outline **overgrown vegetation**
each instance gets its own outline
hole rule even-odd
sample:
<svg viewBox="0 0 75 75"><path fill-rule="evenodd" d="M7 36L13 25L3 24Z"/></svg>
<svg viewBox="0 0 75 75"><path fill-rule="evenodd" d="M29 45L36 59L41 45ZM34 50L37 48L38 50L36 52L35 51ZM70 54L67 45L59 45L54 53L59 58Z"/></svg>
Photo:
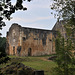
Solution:
<svg viewBox="0 0 75 75"><path fill-rule="evenodd" d="M56 51L57 57L56 62L58 66L54 69L56 71L56 75L62 75L60 74L65 75L74 75L75 73L75 71L73 71L75 69L75 65L74 60L75 62L74 56L72 52L73 47L72 49L72 43L70 39L69 38L66 40L63 38L59 39L61 38L57 38L56 41ZM73 70L71 70L72 68Z"/></svg>
<svg viewBox="0 0 75 75"><path fill-rule="evenodd" d="M56 62L58 66L54 69L56 71L57 75L75 75L75 71L74 73L75 69L75 62L74 64L75 60L75 54L74 56L75 45L75 1L73 0L52 0L54 1L51 7L51 9L57 11L55 12L58 12L53 15L58 19L58 21L62 19L66 21L66 25L64 26L66 30L67 36L67 38L61 37L60 38L58 34L58 38L56 40L56 51L57 57Z"/></svg>
<svg viewBox="0 0 75 75"><path fill-rule="evenodd" d="M74 64L75 60L74 49L74 41L72 39L72 35L71 37L72 33L71 34L72 30L71 32L71 26L70 28L67 24L65 27L66 29L67 37L68 38L65 38L61 35L59 31L58 32L58 37L57 37L55 42L56 44L55 43L56 47L55 50L56 48L56 56L57 54L56 62L58 66L52 70L56 71L54 73L54 75L55 75L56 72L56 75L62 75L60 74L65 75L74 75L75 73L74 69L75 71L75 62ZM68 28L66 28L66 27L67 27Z"/></svg>
<svg viewBox="0 0 75 75"><path fill-rule="evenodd" d="M3 37L4 38L0 37L0 64L6 63L9 59L9 56L8 58L5 51L6 45L6 39L7 38Z"/></svg>
<svg viewBox="0 0 75 75"><path fill-rule="evenodd" d="M6 67L0 69L1 70L1 74L4 75L34 75L35 70L30 67L24 65L24 64L16 62L12 62L11 64L6 66Z"/></svg>
<svg viewBox="0 0 75 75"><path fill-rule="evenodd" d="M52 68L53 68L57 66L55 62L50 60L48 60L49 54L48 56L36 57L21 57L13 56L9 56L11 59L8 63L0 65L0 67L5 67L6 65L10 65L11 63L15 61L15 62L19 63L23 63L23 64L32 68L36 70L44 70L45 75L52 75L53 71L52 73ZM51 55L50 54L50 56L51 56ZM52 54L52 56L53 56L53 55Z"/></svg>
<svg viewBox="0 0 75 75"><path fill-rule="evenodd" d="M0 52L1 52L5 53L6 43L6 38L4 37L0 37Z"/></svg>
<svg viewBox="0 0 75 75"><path fill-rule="evenodd" d="M0 65L4 63L8 63L7 62L10 58L7 56L5 51L6 45L6 39L7 38L3 37L4 38L0 37ZM1 72L0 74L2 74Z"/></svg>

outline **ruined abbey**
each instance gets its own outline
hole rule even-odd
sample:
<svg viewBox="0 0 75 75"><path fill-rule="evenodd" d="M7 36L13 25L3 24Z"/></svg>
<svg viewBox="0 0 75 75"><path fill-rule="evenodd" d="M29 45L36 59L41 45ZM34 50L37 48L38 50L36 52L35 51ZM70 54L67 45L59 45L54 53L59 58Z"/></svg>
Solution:
<svg viewBox="0 0 75 75"><path fill-rule="evenodd" d="M9 32L7 32L7 45L6 50L7 54L11 55L22 56L34 56L45 55L54 54L55 52L55 40L57 36L57 30L59 30L61 34L65 37L66 37L66 33L64 27L63 26L64 22L62 21L58 22L57 22L53 28L52 30L48 30L40 29L32 28L22 27L19 25L15 23L11 25L10 30L9 28Z"/></svg>

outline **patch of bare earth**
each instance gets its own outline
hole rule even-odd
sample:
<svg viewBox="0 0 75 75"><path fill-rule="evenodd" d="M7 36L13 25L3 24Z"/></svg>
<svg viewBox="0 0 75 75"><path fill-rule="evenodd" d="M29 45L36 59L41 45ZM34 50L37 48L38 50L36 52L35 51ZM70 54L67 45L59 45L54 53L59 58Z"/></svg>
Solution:
<svg viewBox="0 0 75 75"><path fill-rule="evenodd" d="M52 61L47 59L49 58L41 57L39 58L42 60L47 61Z"/></svg>

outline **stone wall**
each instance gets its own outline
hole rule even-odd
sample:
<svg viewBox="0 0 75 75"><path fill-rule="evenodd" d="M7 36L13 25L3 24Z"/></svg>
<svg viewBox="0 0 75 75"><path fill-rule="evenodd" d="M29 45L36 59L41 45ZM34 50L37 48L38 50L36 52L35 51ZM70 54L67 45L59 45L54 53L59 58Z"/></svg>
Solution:
<svg viewBox="0 0 75 75"><path fill-rule="evenodd" d="M66 30L64 26L66 23L66 21L62 20L58 22L59 21L57 21L52 30L59 31L62 37L67 38Z"/></svg>
<svg viewBox="0 0 75 75"><path fill-rule="evenodd" d="M19 25L14 23L10 28L8 33L7 34L7 49L6 50L7 54L11 55L26 56L34 56L45 55L54 54L55 52L55 41L54 41L56 37L56 31L52 30L46 30L40 29L30 28L22 27Z"/></svg>

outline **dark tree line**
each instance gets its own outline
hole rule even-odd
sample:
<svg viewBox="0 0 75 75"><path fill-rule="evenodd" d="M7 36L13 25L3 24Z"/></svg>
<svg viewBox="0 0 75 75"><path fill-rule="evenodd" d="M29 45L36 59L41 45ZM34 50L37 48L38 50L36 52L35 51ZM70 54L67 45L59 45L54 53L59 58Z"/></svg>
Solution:
<svg viewBox="0 0 75 75"><path fill-rule="evenodd" d="M1 52L5 53L6 43L6 38L4 37L0 37L0 52Z"/></svg>
<svg viewBox="0 0 75 75"><path fill-rule="evenodd" d="M7 56L5 51L6 47L6 39L7 38L3 37L4 38L0 37L0 64L6 63L9 59L9 57Z"/></svg>

